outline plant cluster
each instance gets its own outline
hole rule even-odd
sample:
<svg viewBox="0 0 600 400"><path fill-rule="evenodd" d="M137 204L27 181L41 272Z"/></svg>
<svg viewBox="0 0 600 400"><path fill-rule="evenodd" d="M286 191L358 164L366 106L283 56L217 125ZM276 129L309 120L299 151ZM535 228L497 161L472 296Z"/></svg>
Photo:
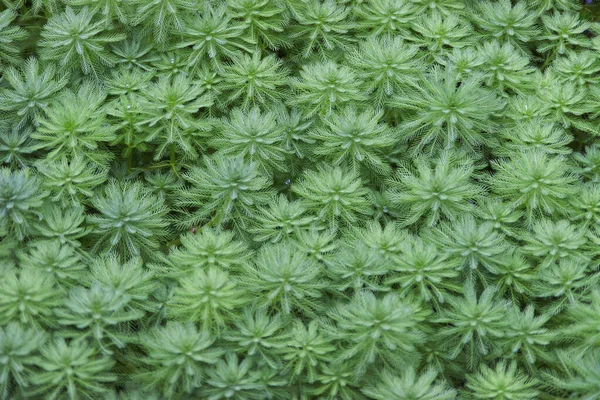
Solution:
<svg viewBox="0 0 600 400"><path fill-rule="evenodd" d="M414 399L600 399L600 49L600 26L579 0L203 0L0 0L0 399L395 400Z"/></svg>

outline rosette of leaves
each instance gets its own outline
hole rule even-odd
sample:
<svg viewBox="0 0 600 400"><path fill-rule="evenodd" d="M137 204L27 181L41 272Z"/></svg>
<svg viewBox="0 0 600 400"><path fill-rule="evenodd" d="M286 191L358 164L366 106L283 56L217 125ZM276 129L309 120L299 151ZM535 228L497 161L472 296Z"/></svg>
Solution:
<svg viewBox="0 0 600 400"><path fill-rule="evenodd" d="M30 170L26 169L12 172L9 168L0 168L0 235L14 235L17 239L21 240L27 235L31 234L35 223L42 219L42 215L40 212L44 199L49 193L41 189L39 182L36 176L31 174Z"/></svg>
<svg viewBox="0 0 600 400"><path fill-rule="evenodd" d="M565 220L553 221L546 218L538 220L533 226L531 233L523 238L527 243L522 248L525 254L529 255L536 258L540 261L539 267L544 268L561 260L571 260L583 263L590 262L585 248L588 241L586 237L587 233L587 229L578 229Z"/></svg>
<svg viewBox="0 0 600 400"><path fill-rule="evenodd" d="M318 376L319 366L326 365L326 361L332 357L336 348L334 345L332 336L328 332L322 325L318 319L313 319L304 324L300 319L295 319L289 325L289 330L283 347L277 351L281 355L284 366L283 372L291 382L315 382Z"/></svg>
<svg viewBox="0 0 600 400"><path fill-rule="evenodd" d="M429 60L438 59L448 55L453 50L457 48L463 48L472 45L474 42L472 33L473 29L470 23L459 15L453 13L446 16L442 16L436 12L432 15L423 15L412 24L413 31L419 32L413 39L429 56Z"/></svg>
<svg viewBox="0 0 600 400"><path fill-rule="evenodd" d="M131 21L135 25L142 25L142 29L152 30L154 40L161 46L165 46L172 32L179 33L183 32L184 26L183 15L197 11L198 7L197 2L192 0L154 0L150 1L142 0L134 0L130 2L132 7L135 7L134 16Z"/></svg>
<svg viewBox="0 0 600 400"><path fill-rule="evenodd" d="M360 227L350 233L351 237L359 240L369 247L375 249L389 259L394 263L397 261L404 242L408 239L408 235L406 231L402 230L397 222L390 222L383 225L377 221L369 221L365 227Z"/></svg>
<svg viewBox="0 0 600 400"><path fill-rule="evenodd" d="M161 159L166 151L169 150L171 167L176 169L176 151L182 152L185 158L193 158L198 156L194 139L200 131L209 129L210 125L207 121L196 117L196 113L202 108L208 108L212 103L202 95L203 89L199 86L192 83L188 77L180 74L171 79L162 76L157 82L146 87L143 104L146 117L144 121L150 131L145 140L150 142L154 141L158 143L155 153L155 160Z"/></svg>
<svg viewBox="0 0 600 400"><path fill-rule="evenodd" d="M231 0L227 2L228 8L228 12L235 18L244 22L246 34L254 42L262 48L268 48L274 50L281 48L289 48L291 45L291 40L283 32L286 27L289 23L289 13L281 3L273 0Z"/></svg>
<svg viewBox="0 0 600 400"><path fill-rule="evenodd" d="M549 155L545 152L536 149L527 151L522 150L511 154L509 158L502 162L491 161L496 173L488 178L489 185L494 193L505 199L516 208L524 209L526 213L526 221L531 224L537 216L546 214L550 215L560 211L566 204L567 198L573 193L574 185L577 181L577 177L569 171L566 159L562 156Z"/></svg>
<svg viewBox="0 0 600 400"><path fill-rule="evenodd" d="M348 243L339 250L331 259L327 261L327 274L331 277L333 288L342 293L347 289L351 289L355 292L365 289L375 292L388 290L381 283L381 277L389 272L392 268L392 263L383 255L375 249L368 247L363 243L358 241Z"/></svg>
<svg viewBox="0 0 600 400"><path fill-rule="evenodd" d="M270 204L269 208L263 207L259 208L259 213L253 219L253 224L248 230L255 235L252 239L259 242L268 241L272 243L289 240L297 236L298 232L309 229L312 224L316 222L316 218L308 213L305 205L300 201L288 201L284 194L280 194L277 201Z"/></svg>
<svg viewBox="0 0 600 400"><path fill-rule="evenodd" d="M282 127L278 126L275 114L268 112L262 112L257 106L249 110L235 109L231 111L231 117L223 122L219 134L210 141L211 145L217 149L219 155L227 157L242 157L246 162L255 163L266 175L271 175L274 170L282 171L286 170L286 152L283 147L284 131Z"/></svg>
<svg viewBox="0 0 600 400"><path fill-rule="evenodd" d="M522 93L530 91L531 75L537 70L531 66L529 58L511 44L507 43L501 44L496 41L484 42L478 50L482 64L478 69L483 72L484 81L487 85L501 92L513 91L517 93Z"/></svg>
<svg viewBox="0 0 600 400"><path fill-rule="evenodd" d="M247 291L240 287L239 281L217 267L211 267L207 269L199 269L179 279L179 284L175 289L173 297L169 304L169 311L176 319L198 323L206 329L219 331L231 317L248 303Z"/></svg>
<svg viewBox="0 0 600 400"><path fill-rule="evenodd" d="M523 213L522 211L516 209L515 205L505 202L500 199L492 197L488 197L479 201L475 212L478 218L493 225L495 231L499 232L509 237L514 237L519 234Z"/></svg>
<svg viewBox="0 0 600 400"><path fill-rule="evenodd" d="M129 3L124 3L118 0L99 0L94 1L86 0L65 0L65 3L71 6L84 7L92 5L91 11L100 15L104 23L107 28L111 26L113 22L119 21L121 24L127 25L130 19L132 10Z"/></svg>
<svg viewBox="0 0 600 400"><path fill-rule="evenodd" d="M349 30L353 28L353 24L347 20L351 9L332 0L321 1L313 0L309 0L304 2L290 3L292 14L297 23L293 28L290 34L295 41L300 43L299 50L301 57L307 58L316 53L322 56L328 54L328 52L336 50L343 50L347 48L352 40L350 35L348 35Z"/></svg>
<svg viewBox="0 0 600 400"><path fill-rule="evenodd" d="M595 184L588 184L578 187L577 190L576 195L570 197L569 200L570 206L567 212L571 218L584 229L587 227L592 226L600 222L600 188Z"/></svg>
<svg viewBox="0 0 600 400"><path fill-rule="evenodd" d="M479 296L472 285L467 285L464 290L464 295L460 297L447 297L447 304L439 313L435 319L437 323L445 324L443 329L439 330L437 335L445 344L451 358L456 358L461 354L468 370L474 370L484 358L498 349L501 344L499 338L505 336L507 325L507 309L510 303L504 300L497 299L497 289L493 286L488 286Z"/></svg>
<svg viewBox="0 0 600 400"><path fill-rule="evenodd" d="M105 30L105 21L94 21L95 11L86 7L82 8L77 14L71 7L66 7L65 11L51 16L41 32L42 39L39 43L40 48L40 57L45 60L52 60L57 62L59 66L69 69L79 69L85 74L92 74L98 77L98 65L113 66L117 58L107 49L106 44L117 42L126 39L126 34Z"/></svg>
<svg viewBox="0 0 600 400"><path fill-rule="evenodd" d="M37 164L37 170L44 178L43 183L44 187L50 191L52 201L56 202L64 206L76 206L82 203L88 203L93 196L96 188L105 183L108 178L108 170L103 166L86 161L85 158L76 153L70 160L64 155L60 160L52 161L48 161L44 160Z"/></svg>
<svg viewBox="0 0 600 400"><path fill-rule="evenodd" d="M332 114L329 118L323 120L322 126L310 132L310 136L316 140L316 145L312 153L323 156L332 161L334 165L342 165L359 173L363 165L381 174L389 172L390 168L384 157L384 150L391 147L397 141L391 128L381 121L384 114L382 110L378 111L371 109L360 111L350 106Z"/></svg>
<svg viewBox="0 0 600 400"><path fill-rule="evenodd" d="M404 88L417 85L424 68L420 62L420 55L418 47L408 43L402 38L397 36L391 37L370 37L363 41L359 42L358 47L351 50L348 54L348 60L355 69L370 97L374 99L377 106L382 106L388 101L388 97L399 94ZM391 5L398 2L390 2Z"/></svg>
<svg viewBox="0 0 600 400"><path fill-rule="evenodd" d="M552 315L555 315L562 311L566 306L574 304L586 293L598 283L600 279L600 273L589 271L589 263L579 263L575 261L567 259L543 269L539 272L536 280L532 286L532 296L545 299L542 310Z"/></svg>
<svg viewBox="0 0 600 400"><path fill-rule="evenodd" d="M477 12L471 16L475 23L492 38L497 39L505 43L511 43L517 47L522 46L536 38L540 33L537 23L538 16L529 8L527 3L516 3L513 5L510 0L501 0L494 2L485 1L477 4Z"/></svg>
<svg viewBox="0 0 600 400"><path fill-rule="evenodd" d="M516 363L512 361L508 366L505 360L497 363L494 369L493 369L482 363L480 372L467 375L467 381L466 386L469 390L464 393L467 397L476 399L493 398L499 400L530 400L537 399L540 393L537 389L540 383L536 380L532 379L521 371L519 369Z"/></svg>
<svg viewBox="0 0 600 400"><path fill-rule="evenodd" d="M397 176L393 180L389 180L389 187L387 195L392 204L399 208L401 212L401 224L406 225L411 225L424 218L427 226L436 226L441 219L455 221L461 216L473 211L474 207L472 202L479 200L485 192L483 187L474 183L472 177L475 171L475 167L472 161L459 155L444 151L436 160L425 157L414 158L413 165L399 165L396 171Z"/></svg>
<svg viewBox="0 0 600 400"><path fill-rule="evenodd" d="M92 201L92 206L99 212L95 214L88 214L87 221L94 226L93 233L95 237L94 252L109 252L115 249L122 258L140 255L151 258L162 240L168 236L165 204L157 197L148 192L147 188L139 182L119 182L111 180L105 188L103 195L96 196Z"/></svg>
<svg viewBox="0 0 600 400"><path fill-rule="evenodd" d="M0 12L0 37L3 37L0 41L0 66L2 66L19 63L19 47L18 42L28 37L28 32L19 26L10 24L16 19L17 15L14 9L10 8Z"/></svg>
<svg viewBox="0 0 600 400"><path fill-rule="evenodd" d="M112 95L131 97L131 95L141 95L147 88L149 83L155 76L154 71L147 71L136 66L131 66L123 65L114 69L109 77L106 77L105 83L107 87L107 92Z"/></svg>
<svg viewBox="0 0 600 400"><path fill-rule="evenodd" d="M188 58L188 65L192 67L198 66L203 59L208 58L215 69L219 71L224 67L223 62L225 58L236 59L240 50L252 54L255 44L252 39L244 37L245 24L232 19L226 7L220 6L214 8L209 5L203 11L200 16L193 14L185 21L182 31L183 40L176 44L175 48L184 48L191 47L191 53Z"/></svg>
<svg viewBox="0 0 600 400"><path fill-rule="evenodd" d="M244 227L246 223L245 219L255 214L255 207L267 204L273 199L273 193L269 187L269 180L259 169L256 163L244 161L242 157L226 157L214 156L210 158L205 156L203 167L193 167L184 174L183 178L190 183L190 187L183 189L179 194L176 204L183 207L196 208L196 210L188 214L181 222L183 227L197 226L208 220L210 225L218 226L231 222L238 226Z"/></svg>
<svg viewBox="0 0 600 400"><path fill-rule="evenodd" d="M0 369L0 399L7 400L13 398L26 397L24 392L30 385L31 376L35 366L40 360L38 355L40 347L46 342L46 336L43 331L25 327L18 323L11 323L0 329L0 356L4 361Z"/></svg>
<svg viewBox="0 0 600 400"><path fill-rule="evenodd" d="M40 69L40 64L36 58L31 57L24 62L19 69L11 66L3 73L4 78L10 86L0 91L0 110L7 111L11 113L16 122L16 127L19 128L30 123L37 124L38 115L42 114L59 91L66 85L68 80L66 75L58 74L53 63L47 63Z"/></svg>
<svg viewBox="0 0 600 400"><path fill-rule="evenodd" d="M318 229L316 226L312 226L309 230L298 232L297 239L292 242L298 249L308 255L312 258L321 262L329 260L332 255L339 246L339 242L336 240L337 236L335 231Z"/></svg>
<svg viewBox="0 0 600 400"><path fill-rule="evenodd" d="M572 82L582 86L588 86L592 87L596 84L600 82L598 75L600 72L600 61L595 57L595 53L591 51L568 51L565 55L554 60L550 67L555 71L557 76L563 81Z"/></svg>
<svg viewBox="0 0 600 400"><path fill-rule="evenodd" d="M324 290L327 286L319 265L305 254L297 251L290 244L283 243L263 246L251 264L247 264L244 270L244 284L248 291L255 295L255 305L286 314L297 313L315 317L315 313L319 308L319 300L324 294Z"/></svg>
<svg viewBox="0 0 600 400"><path fill-rule="evenodd" d="M95 282L99 283L103 288L116 298L122 297L127 300L123 304L123 311L127 312L131 316L144 315L138 311L155 311L156 305L150 297L158 289L159 285L154 274L150 269L145 267L142 259L138 257L131 259L124 263L120 261L117 255L113 254L106 255L94 258L90 264L89 269L91 277L87 279L92 281L92 289Z"/></svg>
<svg viewBox="0 0 600 400"><path fill-rule="evenodd" d="M264 386L260 379L260 372L253 367L252 360L248 359L239 360L238 356L234 353L228 352L224 357L218 360L215 367L208 370L207 384L200 387L197 392L202 397L208 399L220 399L227 398L239 400L246 399L251 399L268 398L264 391Z"/></svg>
<svg viewBox="0 0 600 400"><path fill-rule="evenodd" d="M355 172L344 168L334 167L322 167L317 170L312 170L305 172L301 180L292 186L292 190L304 201L308 209L315 213L334 230L341 225L351 225L359 222L359 217L371 214L367 197L368 191L362 184L361 180Z"/></svg>
<svg viewBox="0 0 600 400"><path fill-rule="evenodd" d="M321 115L328 116L337 108L342 105L352 102L363 102L367 98L360 89L362 82L351 68L344 65L340 65L332 61L328 61L309 64L304 64L300 72L300 79L292 79L291 86L295 91L295 96L291 97L289 101L292 105L298 105L307 116L311 116L317 113Z"/></svg>
<svg viewBox="0 0 600 400"><path fill-rule="evenodd" d="M418 15L414 2L403 0L399 1L387 0L374 0L374 1L359 3L354 12L357 17L357 27L362 31L366 31L367 35L375 37L396 36L400 36L404 37L409 35L412 23Z"/></svg>
<svg viewBox="0 0 600 400"><path fill-rule="evenodd" d="M153 391L157 391L168 397L176 396L191 392L205 383L207 370L212 369L223 353L222 349L214 345L215 338L206 331L200 330L192 323L182 323L170 321L163 327L148 332L142 337L141 344L148 354L141 360L148 368L142 371L138 376L144 383L144 387Z"/></svg>
<svg viewBox="0 0 600 400"><path fill-rule="evenodd" d="M587 88L570 81L564 81L558 78L555 72L548 68L537 88L537 96L547 109L548 116L551 121L559 123L566 128L573 126L588 132L597 132L595 125L590 123L580 116L589 112L594 112L595 103L587 101L585 99L594 98L594 92L589 93Z"/></svg>
<svg viewBox="0 0 600 400"><path fill-rule="evenodd" d="M393 98L389 104L406 114L406 118L400 123L399 127L407 139L414 139L417 150L427 147L433 148L432 151L450 147L457 141L470 148L474 148L493 142L488 135L496 126L493 116L504 108L504 102L492 91L481 87L481 81L479 76L468 77L459 81L451 70L434 69L422 80L420 85Z"/></svg>
<svg viewBox="0 0 600 400"><path fill-rule="evenodd" d="M228 102L237 102L241 100L242 107L246 108L252 105L262 104L267 106L278 101L285 95L289 72L282 65L282 61L277 59L274 55L269 55L262 58L257 52L251 56L246 54L239 54L235 57L233 57L231 65L227 65L221 75L225 83L222 89L227 89L230 93L228 98Z"/></svg>
<svg viewBox="0 0 600 400"><path fill-rule="evenodd" d="M557 54L564 54L569 49L576 49L582 47L591 47L590 39L583 34L592 26L590 22L582 19L578 13L570 12L559 12L555 11L551 14L542 15L541 19L543 23L543 33L538 39L543 43L536 49L542 53L546 53L551 52L548 59L552 59Z"/></svg>
<svg viewBox="0 0 600 400"><path fill-rule="evenodd" d="M65 307L59 308L54 311L57 318L57 322L64 327L74 327L73 331L65 330L60 334L75 339L71 342L85 341L89 338L96 343L101 350L107 354L113 354L113 346L122 350L130 339L123 328L126 323L139 319L145 315L143 311L125 308L130 299L123 291L119 292L109 287L102 286L99 281L94 281L90 288L76 287L70 291L68 299L65 303Z"/></svg>
<svg viewBox="0 0 600 400"><path fill-rule="evenodd" d="M522 312L516 307L511 308L508 315L508 328L505 336L502 340L506 348L505 353L515 357L525 365L532 367L539 360L550 362L554 361L550 350L552 345L559 337L559 333L554 329L549 328L550 314L536 314L533 305L528 305Z"/></svg>
<svg viewBox="0 0 600 400"><path fill-rule="evenodd" d="M114 127L107 124L104 108L104 104L107 95L98 85L85 80L76 92L70 89L66 89L54 99L53 103L46 109L46 116L38 119L39 125L31 137L39 141L39 148L49 150L45 160L50 161L60 160L63 156L70 159L80 155L97 164L106 164L113 155L103 150L103 146L115 139Z"/></svg>
<svg viewBox="0 0 600 400"><path fill-rule="evenodd" d="M62 304L64 297L63 293L56 287L51 276L40 274L35 269L11 269L4 272L4 278L0 284L0 326L12 322L19 322L24 325L39 328L55 327L56 323L53 313L53 308Z"/></svg>
<svg viewBox="0 0 600 400"><path fill-rule="evenodd" d="M422 237L441 247L442 251L459 261L459 265L469 281L478 276L482 283L486 281L480 266L491 272L495 271L495 265L499 262L498 255L504 254L512 248L511 244L507 242L503 234L494 231L493 225L487 222L481 223L469 215L465 216L454 222L445 222L433 230L425 232Z"/></svg>
<svg viewBox="0 0 600 400"><path fill-rule="evenodd" d="M459 293L462 289L458 282L459 270L458 272L459 260L439 251L437 247L417 237L406 240L401 244L391 267L392 271L386 276L385 285L389 287L398 284L402 294L412 294L419 297L428 302L443 303L446 296L450 293Z"/></svg>
<svg viewBox="0 0 600 400"><path fill-rule="evenodd" d="M411 367L404 370L400 376L396 373L386 369L383 370L379 381L374 384L370 384L362 390L366 395L373 399L381 400L398 399L406 400L410 399L421 400L454 400L457 395L456 390L450 388L446 382L438 378L438 373L432 369L428 369L417 375L415 369Z"/></svg>
<svg viewBox="0 0 600 400"><path fill-rule="evenodd" d="M502 144L502 148L496 150L497 154L502 156L506 156L523 149L538 149L549 154L566 155L572 153L572 149L567 146L573 141L573 137L562 128L553 123L545 121L540 118L535 118L517 126L503 130L500 133L505 140Z"/></svg>
<svg viewBox="0 0 600 400"><path fill-rule="evenodd" d="M50 277L49 282L55 282L60 286L72 287L79 283L82 278L86 265L80 254L78 254L72 246L55 241L44 240L32 242L28 246L28 250L17 253L21 268L35 271L35 275L41 277Z"/></svg>
<svg viewBox="0 0 600 400"><path fill-rule="evenodd" d="M355 293L349 302L339 302L336 308L331 311L331 318L337 323L336 338L346 343L339 355L338 360L351 364L356 376L361 377L375 365L382 363L398 368L407 368L416 363L420 356L415 346L423 342L424 337L420 329L420 324L430 312L427 308L423 307L413 299L401 297L395 293L390 293L383 296L377 296L370 291L364 290Z"/></svg>
<svg viewBox="0 0 600 400"><path fill-rule="evenodd" d="M492 279L500 294L511 300L513 304L520 305L527 302L526 297L532 292L538 278L537 274L539 270L533 266L530 260L525 258L520 248L514 247L510 249L494 267Z"/></svg>
<svg viewBox="0 0 600 400"><path fill-rule="evenodd" d="M110 357L99 355L95 347L84 341L67 343L64 339L57 339L40 348L41 358L36 364L42 370L31 376L31 380L35 387L29 394L34 395L39 395L48 400L54 400L67 397L71 399L82 398L91 398L110 392L109 385L117 380L117 376L111 371L115 363Z"/></svg>
<svg viewBox="0 0 600 400"><path fill-rule="evenodd" d="M31 137L32 130L28 129L21 130L15 127L4 126L0 125L0 165L6 166L12 169L23 169L29 166L33 160L32 153L34 153L36 149L36 145Z"/></svg>
<svg viewBox="0 0 600 400"><path fill-rule="evenodd" d="M265 364L274 369L280 369L282 363L277 353L278 349L285 347L287 338L282 335L283 329L287 325L287 321L279 314L270 315L265 308L259 309L247 307L242 314L235 317L233 321L234 328L223 332L222 338L231 343L232 349L238 354L244 354L248 356L258 365Z"/></svg>
<svg viewBox="0 0 600 400"><path fill-rule="evenodd" d="M203 270L214 266L226 270L236 270L247 260L252 256L246 244L236 239L233 232L225 230L216 230L209 227L204 227L195 233L189 233L182 235L180 239L182 246L173 250L169 255L169 259L173 262L174 266L184 272L191 272L195 270Z"/></svg>
<svg viewBox="0 0 600 400"><path fill-rule="evenodd" d="M62 245L66 244L75 248L82 246L80 240L90 232L91 228L85 225L85 219L84 208L78 204L66 209L55 205L47 206L43 209L43 222L37 226L37 231L39 235L54 241L58 241Z"/></svg>

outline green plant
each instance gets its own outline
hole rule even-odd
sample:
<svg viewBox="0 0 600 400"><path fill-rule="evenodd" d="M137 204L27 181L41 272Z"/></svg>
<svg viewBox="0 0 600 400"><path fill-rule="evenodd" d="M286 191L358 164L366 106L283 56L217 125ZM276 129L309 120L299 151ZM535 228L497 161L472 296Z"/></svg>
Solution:
<svg viewBox="0 0 600 400"><path fill-rule="evenodd" d="M105 48L106 44L120 41L126 38L125 34L114 32L103 32L103 21L92 22L95 15L94 11L85 7L77 14L71 7L67 7L64 12L51 17L41 33L43 39L40 42L41 51L40 55L43 60L55 60L62 68L78 68L85 74L98 75L97 64L112 66L116 62L115 57Z"/></svg>
<svg viewBox="0 0 600 400"><path fill-rule="evenodd" d="M7 168L0 168L0 234L6 235L8 233L14 234L19 240L32 231L32 222L42 219L42 215L39 210L43 203L43 199L50 193L40 190L39 186L39 182L36 176L31 174L28 169L13 172Z"/></svg>
<svg viewBox="0 0 600 400"><path fill-rule="evenodd" d="M147 352L147 356L141 360L148 366L148 370L141 373L140 377L144 382L146 388L159 391L165 396L173 396L178 394L182 391L189 393L203 384L206 378L206 371L207 367L216 363L223 352L221 349L212 347L214 339L208 332L199 330L191 323L170 322L166 326L148 333L142 340L142 345Z"/></svg>
<svg viewBox="0 0 600 400"><path fill-rule="evenodd" d="M118 251L121 257L126 258L130 255L141 255L148 256L158 247L160 239L168 236L166 216L166 211L161 200L148 192L146 187L138 182L130 184L111 181L105 189L104 196L95 198L92 203L99 213L88 216L88 221L92 223L94 227L93 233L97 236L95 250L101 252Z"/></svg>
<svg viewBox="0 0 600 400"><path fill-rule="evenodd" d="M212 400L543 399L600 399L598 374L600 251L600 88L600 36L599 7L589 0L0 0L0 399Z"/></svg>
<svg viewBox="0 0 600 400"><path fill-rule="evenodd" d="M437 373L433 370L427 370L421 374L417 374L413 368L409 368L399 377L388 370L384 370L381 379L377 384L369 386L362 391L372 398L380 400L388 399L409 400L407 399L430 400L452 400L456 398L456 391L441 383L436 383Z"/></svg>
<svg viewBox="0 0 600 400"><path fill-rule="evenodd" d="M522 373L518 369L516 363L512 363L507 366L506 363L501 362L497 364L495 370L484 365L481 372L467 376L467 387L469 391L466 395L477 399L487 399L492 398L500 400L530 400L538 398L539 392L536 388L536 381L529 379Z"/></svg>
<svg viewBox="0 0 600 400"><path fill-rule="evenodd" d="M38 364L43 371L32 376L32 381L36 388L30 392L34 395L39 394L50 400L61 398L75 399L89 397L109 392L107 384L116 381L116 376L110 371L115 362L107 357L97 356L97 351L86 342L72 343L67 344L63 339L57 339L41 348L40 352L42 357Z"/></svg>

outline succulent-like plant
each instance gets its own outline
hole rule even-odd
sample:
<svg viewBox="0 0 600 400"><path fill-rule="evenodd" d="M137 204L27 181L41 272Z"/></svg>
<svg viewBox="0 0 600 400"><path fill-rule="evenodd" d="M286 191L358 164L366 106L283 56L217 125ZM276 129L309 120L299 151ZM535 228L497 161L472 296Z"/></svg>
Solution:
<svg viewBox="0 0 600 400"><path fill-rule="evenodd" d="M440 380L436 381L438 375L435 370L429 369L418 375L413 368L407 368L400 377L389 370L384 370L380 380L375 384L371 384L362 391L371 398L379 400L396 399L443 400L451 400L455 399L457 394L455 390L450 388L445 382Z"/></svg>
<svg viewBox="0 0 600 400"><path fill-rule="evenodd" d="M31 375L33 367L39 360L39 350L46 340L46 336L43 331L32 328L27 328L18 323L11 323L0 329L0 356L5 361L0 368L0 398L4 400L21 396L24 396L24 392L30 384Z"/></svg>
<svg viewBox="0 0 600 400"><path fill-rule="evenodd" d="M479 296L472 285L466 285L464 292L464 297L447 297L448 306L441 310L439 316L435 319L437 323L448 324L437 335L446 345L453 359L462 354L469 370L473 370L487 355L493 353L500 345L499 339L505 335L505 329L507 322L506 318L508 302L495 297L495 286L488 286Z"/></svg>
<svg viewBox="0 0 600 400"><path fill-rule="evenodd" d="M255 163L266 174L271 175L273 170L286 171L285 161L286 152L282 145L284 140L284 127L278 126L275 114L268 112L262 112L257 106L249 110L237 109L232 110L230 119L222 124L219 135L209 141L218 151L220 155L241 157L248 162Z"/></svg>
<svg viewBox="0 0 600 400"><path fill-rule="evenodd" d="M526 210L527 222L532 222L537 215L544 214L552 214L559 211L565 203L565 199L573 192L573 184L577 181L577 177L570 173L564 158L560 156L552 156L540 150L514 152L506 162L493 162L492 164L496 171L494 175L489 177L488 181L494 193L507 200L516 207Z"/></svg>
<svg viewBox="0 0 600 400"><path fill-rule="evenodd" d="M107 124L103 107L107 94L96 84L85 81L77 91L65 90L60 94L46 111L45 116L38 118L39 126L31 137L40 141L39 148L48 149L48 160L60 160L64 156L70 159L77 156L86 158L98 164L104 164L111 158L111 154L101 151L103 146L115 138L114 132L115 128Z"/></svg>
<svg viewBox="0 0 600 400"><path fill-rule="evenodd" d="M69 69L73 68L81 70L85 74L98 75L98 65L113 66L116 58L107 50L106 44L117 42L125 39L127 35L116 32L104 31L104 21L94 21L95 11L84 6L77 14L71 7L67 7L64 12L51 17L45 26L41 34L43 38L40 42L41 51L40 55L42 59L56 61L60 67Z"/></svg>
<svg viewBox="0 0 600 400"><path fill-rule="evenodd" d="M224 350L214 346L215 337L205 331L199 330L191 323L170 322L165 326L150 332L142 338L141 344L147 352L147 356L141 361L148 366L148 370L143 372L139 376L146 388L158 391L165 396L179 395L183 392L191 393L195 389L205 383L207 367L215 364Z"/></svg>
<svg viewBox="0 0 600 400"><path fill-rule="evenodd" d="M290 244L277 244L275 245L265 245L255 259L253 264L246 267L245 285L249 291L255 295L257 307L267 307L272 310L286 314L298 312L308 315L315 315L317 301L323 294L326 284L319 266L311 259L305 255L294 250Z"/></svg>
<svg viewBox="0 0 600 400"><path fill-rule="evenodd" d="M529 378L519 370L517 364L513 362L509 366L504 362L499 362L494 369L492 369L483 364L481 371L475 374L468 375L466 385L469 390L466 395L477 399L492 398L500 400L532 400L537 398L540 392L536 389L538 382Z"/></svg>
<svg viewBox="0 0 600 400"><path fill-rule="evenodd" d="M179 285L176 289L170 307L175 317L181 320L200 323L205 329L218 329L224 325L234 311L242 309L249 301L246 293L237 280L233 279L228 273L215 267L211 267L205 270L197 270L179 279Z"/></svg>
<svg viewBox="0 0 600 400"><path fill-rule="evenodd" d="M117 380L115 374L111 371L115 363L111 358L99 355L96 349L85 342L72 342L68 343L62 339L58 339L42 347L40 351L42 357L38 364L42 371L33 375L31 379L36 388L31 391L31 395L40 395L49 400L53 400L67 397L71 399L91 397L111 392L107 385Z"/></svg>
<svg viewBox="0 0 600 400"><path fill-rule="evenodd" d="M403 225L414 224L424 217L426 226L435 226L441 219L455 221L457 217L473 209L472 202L479 200L484 193L483 187L474 183L472 178L475 168L471 160L463 159L452 153L444 152L436 159L431 160L424 157L415 158L413 165L400 165L397 171L397 177L389 182L390 189L387 194L392 204L398 207L401 212Z"/></svg>
<svg viewBox="0 0 600 400"><path fill-rule="evenodd" d="M49 193L41 189L37 177L27 169L14 172L7 168L0 168L0 234L5 235L9 233L14 235L20 240L32 231L33 227L32 223L42 219L42 215L40 211L44 199Z"/></svg>
<svg viewBox="0 0 600 400"><path fill-rule="evenodd" d="M37 124L38 115L43 113L50 102L56 95L67 83L67 79L65 75L58 75L55 66L49 63L40 68L40 64L36 58L28 58L20 70L12 66L3 74L10 87L0 92L0 110L12 112L17 122L17 128L29 123Z"/></svg>
<svg viewBox="0 0 600 400"><path fill-rule="evenodd" d="M355 71L344 65L339 65L332 61L327 61L313 64L305 65L300 72L300 78L291 82L292 87L297 95L291 99L292 104L300 106L309 116L314 114L329 115L337 108L352 101L359 102L364 101L366 98L360 88L362 82L356 75Z"/></svg>
<svg viewBox="0 0 600 400"><path fill-rule="evenodd" d="M430 313L427 309L407 298L403 299L395 293L390 293L380 297L376 296L371 292L366 290L355 293L349 303L339 303L337 308L332 311L332 318L336 321L338 329L336 333L337 338L347 343L339 356L340 361L347 362L353 365L356 376L362 376L375 363L385 363L392 366L408 368L419 359L415 346L423 341L423 336L419 329L419 323Z"/></svg>
<svg viewBox="0 0 600 400"><path fill-rule="evenodd" d="M219 231L206 227L193 233L189 233L181 236L181 241L182 247L175 249L171 254L170 258L176 267L184 272L191 272L195 270L200 270L214 266L227 270L236 270L243 263L251 257L247 247L244 243L234 239L233 233L228 231Z"/></svg>
<svg viewBox="0 0 600 400"><path fill-rule="evenodd" d="M368 207L366 189L361 186L361 180L355 172L337 167L330 167L306 172L301 180L291 189L306 202L308 208L312 210L333 228L341 224L355 224L359 215L368 215L372 212Z"/></svg>
<svg viewBox="0 0 600 400"><path fill-rule="evenodd" d="M88 221L95 227L93 232L96 236L95 250L99 252L108 252L114 250L118 251L119 255L124 258L140 255L147 257L152 254L153 250L157 249L162 239L168 236L166 213L163 203L159 198L148 192L147 188L137 181L131 184L111 181L105 189L104 194L93 199L92 204L98 210L98 214L88 215Z"/></svg>
<svg viewBox="0 0 600 400"><path fill-rule="evenodd" d="M255 162L245 162L241 156L233 158L216 156L204 159L204 168L194 167L183 176L192 186L180 192L180 198L175 202L180 206L197 208L197 210L185 217L182 222L183 226L196 226L209 219L211 224L217 226L231 221L245 227L245 218L254 214L252 207L267 204L273 197L273 192L268 188L269 180L259 169Z"/></svg>
<svg viewBox="0 0 600 400"><path fill-rule="evenodd" d="M470 147L476 147L491 142L487 134L495 127L493 115L504 108L504 103L494 92L481 87L481 80L478 76L469 77L460 81L448 71L436 69L426 76L421 85L393 98L389 104L403 112L407 113L407 118L400 124L403 134L408 138L417 138L417 150L429 146L437 149L448 148L458 141Z"/></svg>
<svg viewBox="0 0 600 400"><path fill-rule="evenodd" d="M324 120L323 127L314 130L310 134L316 141L317 146L314 150L314 154L323 156L333 160L334 164L345 166L359 172L363 165L370 169L382 173L389 172L390 168L383 156L383 150L391 147L396 141L393 131L384 123L379 122L383 115L383 111L378 112L372 109L361 111L348 107Z"/></svg>
<svg viewBox="0 0 600 400"><path fill-rule="evenodd" d="M0 12L0 32L2 39L0 42L0 66L14 64L18 63L19 59L19 53L17 43L28 36L28 32L19 26L11 25L17 16L17 14L13 9L9 8Z"/></svg>

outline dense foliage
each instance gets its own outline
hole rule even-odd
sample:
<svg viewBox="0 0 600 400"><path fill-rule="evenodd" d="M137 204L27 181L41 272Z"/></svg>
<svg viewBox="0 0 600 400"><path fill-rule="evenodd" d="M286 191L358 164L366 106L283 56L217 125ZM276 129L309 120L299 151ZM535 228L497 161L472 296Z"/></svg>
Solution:
<svg viewBox="0 0 600 400"><path fill-rule="evenodd" d="M301 400L600 399L600 35L591 7L571 0L0 0L0 399L162 399Z"/></svg>

